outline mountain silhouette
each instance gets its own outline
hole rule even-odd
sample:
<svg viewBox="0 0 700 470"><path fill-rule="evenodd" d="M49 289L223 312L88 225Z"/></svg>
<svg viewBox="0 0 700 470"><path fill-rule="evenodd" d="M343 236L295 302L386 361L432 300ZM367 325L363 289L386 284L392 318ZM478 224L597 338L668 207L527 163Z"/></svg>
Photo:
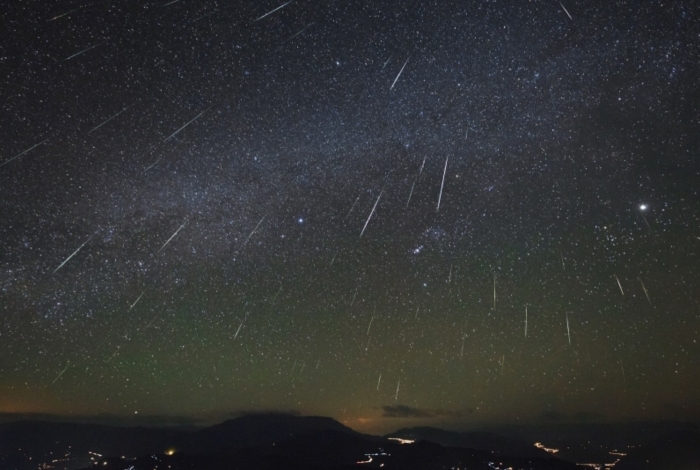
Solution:
<svg viewBox="0 0 700 470"><path fill-rule="evenodd" d="M186 441L180 444L183 451L200 454L276 443L296 436L314 431L334 431L338 433L359 436L369 439L377 439L373 436L363 435L328 417L306 416L298 416L283 414L260 414L256 415L247 415L221 423L185 436Z"/></svg>
<svg viewBox="0 0 700 470"><path fill-rule="evenodd" d="M700 469L700 431L687 429L675 432L656 439L651 442L631 451L615 465L615 470L642 470L646 469L663 470L690 470Z"/></svg>
<svg viewBox="0 0 700 470"><path fill-rule="evenodd" d="M498 455L548 459L552 455L534 446L533 443L512 439L488 432L455 432L429 427L414 427L412 428L403 428L385 436L386 437L420 440L426 440L447 447L456 447L493 452Z"/></svg>
<svg viewBox="0 0 700 470"><path fill-rule="evenodd" d="M99 467L127 469L156 469L183 470L188 469L209 470L245 469L250 470L296 469L313 470L381 469L394 470L435 470L449 468L468 468L476 470L488 470L512 468L527 468L535 470L575 470L576 465L553 458L537 459L498 456L491 452L443 446L425 440L405 445L385 439L334 429L306 429L284 440L270 444L228 449L222 448L217 452L201 454L177 453L170 455L150 455L131 460L112 458L97 462Z"/></svg>
<svg viewBox="0 0 700 470"><path fill-rule="evenodd" d="M552 457L548 454L540 455L524 444L485 433L453 433L431 428L417 428L392 434L399 436L421 436L414 444L402 444L384 437L361 434L330 418L320 417L305 417L279 414L246 415L203 429L191 430L25 421L0 425L0 469L33 470L44 465L59 470L106 468L129 469L193 469L204 470L243 469L268 470L281 468L319 470L370 468L413 470L452 468L465 468L490 470L509 467L548 470L574 470L575 465Z"/></svg>

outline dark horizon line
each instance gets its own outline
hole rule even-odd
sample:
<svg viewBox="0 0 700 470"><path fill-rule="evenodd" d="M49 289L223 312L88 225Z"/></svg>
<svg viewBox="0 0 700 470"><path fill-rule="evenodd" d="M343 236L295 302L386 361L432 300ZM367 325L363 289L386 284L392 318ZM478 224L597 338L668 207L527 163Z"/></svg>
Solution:
<svg viewBox="0 0 700 470"><path fill-rule="evenodd" d="M267 416L321 418L331 419L351 429L356 430L329 416L303 414L296 410L255 410L226 413L216 417L196 419L192 417L173 415L144 415L126 416L106 413L91 415L66 415L47 413L24 413L0 412L0 425L22 422L53 423L123 427L174 428L190 427L202 429L240 418L251 416ZM661 423L700 426L700 420L674 418L610 420L576 420L575 415L567 416L560 419L550 420L534 418L529 421L517 421L477 422L464 420L465 429L456 432L464 432L468 430L485 429L541 427L558 426L597 426L610 427L637 424L657 424ZM406 428L432 428L452 431L454 426L442 426L446 423L433 419L384 417L387 423L393 422L398 430Z"/></svg>

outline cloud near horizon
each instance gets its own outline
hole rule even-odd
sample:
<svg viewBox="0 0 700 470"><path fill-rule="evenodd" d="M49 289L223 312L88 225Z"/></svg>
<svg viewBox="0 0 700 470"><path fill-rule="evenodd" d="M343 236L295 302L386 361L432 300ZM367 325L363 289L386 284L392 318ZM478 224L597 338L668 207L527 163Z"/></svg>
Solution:
<svg viewBox="0 0 700 470"><path fill-rule="evenodd" d="M446 417L451 418L462 418L471 415L474 411L473 409L455 410L433 409L425 409L415 408L403 405L386 405L382 407L383 413L382 417L387 418L407 418L430 419Z"/></svg>

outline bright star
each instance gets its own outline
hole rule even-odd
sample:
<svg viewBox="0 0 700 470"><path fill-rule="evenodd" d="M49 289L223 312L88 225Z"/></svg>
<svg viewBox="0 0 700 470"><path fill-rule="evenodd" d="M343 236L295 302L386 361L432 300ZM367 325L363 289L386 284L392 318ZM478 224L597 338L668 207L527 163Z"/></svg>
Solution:
<svg viewBox="0 0 700 470"><path fill-rule="evenodd" d="M647 210L648 206L645 204L641 204L639 207L640 210L643 211Z"/></svg>

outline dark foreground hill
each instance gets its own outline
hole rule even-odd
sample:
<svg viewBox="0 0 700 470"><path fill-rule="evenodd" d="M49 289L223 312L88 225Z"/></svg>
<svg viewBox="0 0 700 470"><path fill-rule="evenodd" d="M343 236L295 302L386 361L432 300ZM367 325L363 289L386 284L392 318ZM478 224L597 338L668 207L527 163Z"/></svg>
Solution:
<svg viewBox="0 0 700 470"><path fill-rule="evenodd" d="M314 431L333 431L337 433L352 435L369 439L375 439L375 437L361 434L330 418L324 417L298 416L278 414L268 415L246 415L184 436L183 440L178 443L178 448L185 452L192 454L202 454L276 443L298 435Z"/></svg>
<svg viewBox="0 0 700 470"><path fill-rule="evenodd" d="M465 447L448 447L425 441L402 445L388 438L360 434L329 418L280 415L253 415L239 418L208 428L194 431L142 428L125 428L95 425L36 422L20 422L0 425L0 468L10 470L49 468L64 470L99 468L131 470L180 469L216 470L229 469L334 469L357 468L413 469L464 468L491 470L510 467L549 470L575 469L573 465L546 455L540 456L509 454L490 450L483 439L477 444L487 449L468 449L469 442L464 440Z"/></svg>
<svg viewBox="0 0 700 470"><path fill-rule="evenodd" d="M140 455L155 452L164 452L187 433L181 431L166 429L135 427L131 428L101 425L30 421L0 424L0 469L35 470L45 463L57 469L71 469L89 462L93 454L110 455Z"/></svg>
<svg viewBox="0 0 700 470"><path fill-rule="evenodd" d="M615 465L615 470L693 470L700 469L700 432L692 430L682 430L662 437L631 451Z"/></svg>
<svg viewBox="0 0 700 470"><path fill-rule="evenodd" d="M545 459L551 457L548 453L536 447L530 442L505 437L489 432L455 432L429 427L415 427L413 428L403 428L385 436L389 438L398 438L418 440L426 440L447 447L460 447L491 452L499 456L510 456Z"/></svg>
<svg viewBox="0 0 700 470"><path fill-rule="evenodd" d="M449 448L425 441L403 445L393 441L383 440L337 430L327 429L303 432L280 442L271 444L220 451L213 453L196 455L184 453L176 453L172 455L149 455L132 460L116 458L102 460L97 462L99 468L107 468L129 470L156 470L160 469L181 470L189 469L208 470L246 469L253 470L293 469L317 470L366 469L426 470L452 468L467 468L475 470L491 470L511 468L550 470L574 470L576 465L551 458L537 459L496 457L489 452L458 448Z"/></svg>

